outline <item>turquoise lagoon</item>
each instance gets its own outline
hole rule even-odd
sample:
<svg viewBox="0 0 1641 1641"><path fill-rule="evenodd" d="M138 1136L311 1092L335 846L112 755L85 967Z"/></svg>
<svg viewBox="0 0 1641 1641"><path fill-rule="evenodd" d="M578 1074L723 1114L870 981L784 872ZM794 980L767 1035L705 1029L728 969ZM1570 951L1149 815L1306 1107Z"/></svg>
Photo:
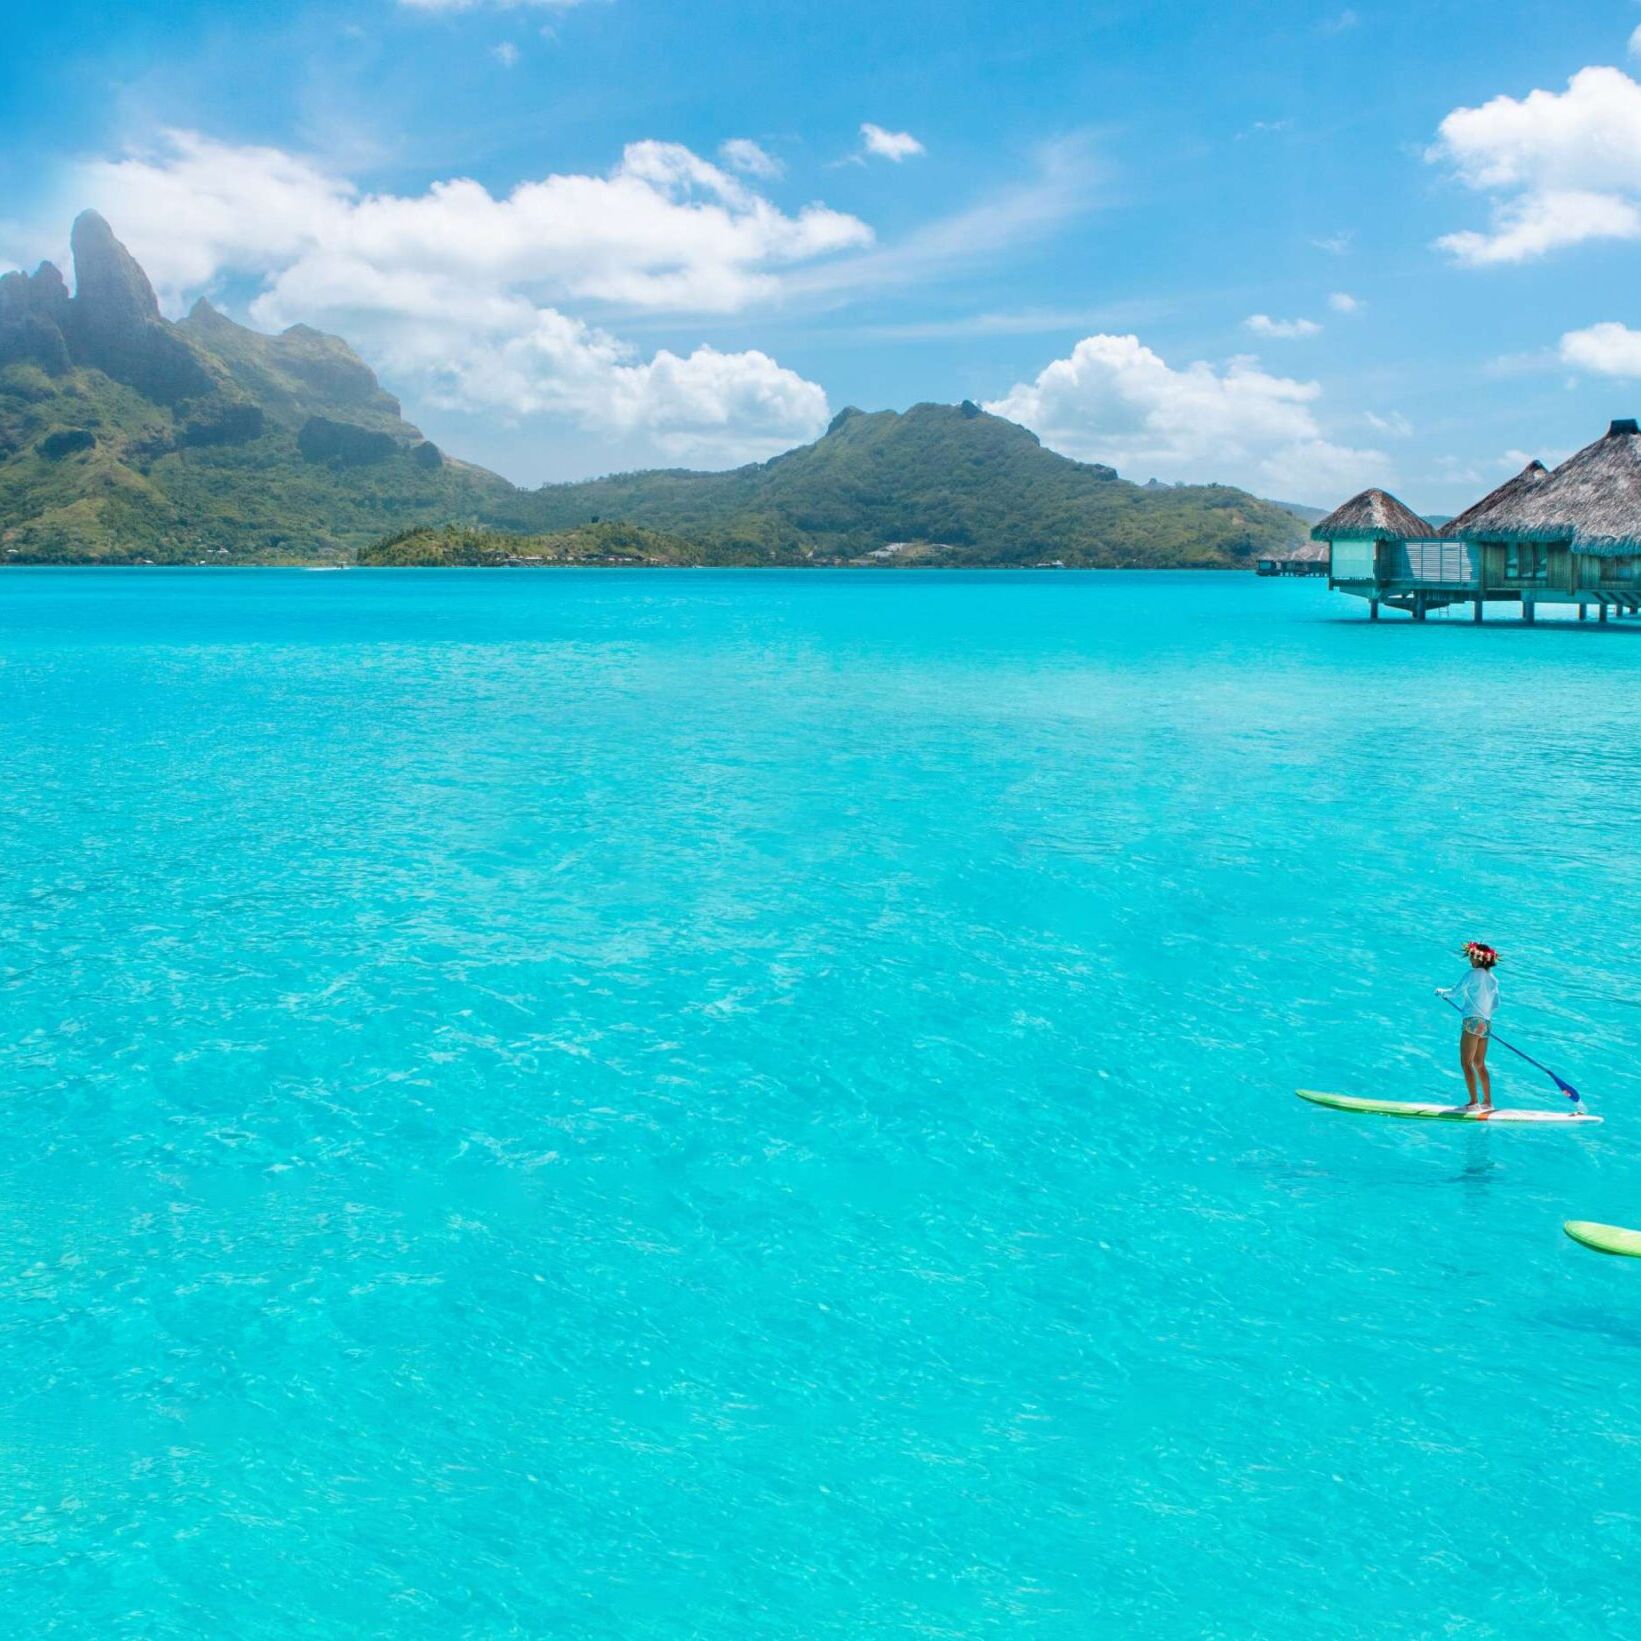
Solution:
<svg viewBox="0 0 1641 1641"><path fill-rule="evenodd" d="M0 580L0 1396L0 1602L19 1636L1631 1636L1641 1633L1641 1263L1600 1259L1561 1237L1566 1215L1640 1223L1641 631L1382 622L1318 586L1201 575L12 571ZM1470 935L1504 949L1502 1026L1585 1088L1604 1128L1532 1133L1373 1122L1302 1107L1295 1085L1420 1098L1456 1095L1454 1021L1433 994ZM1553 1103L1550 1085L1495 1051L1501 1098Z"/></svg>

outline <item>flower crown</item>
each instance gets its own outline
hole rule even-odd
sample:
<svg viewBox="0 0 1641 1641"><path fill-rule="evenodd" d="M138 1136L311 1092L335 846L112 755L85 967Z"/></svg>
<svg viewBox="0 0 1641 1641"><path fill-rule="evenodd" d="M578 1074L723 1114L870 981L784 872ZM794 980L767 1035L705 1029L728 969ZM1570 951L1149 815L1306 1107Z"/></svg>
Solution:
<svg viewBox="0 0 1641 1641"><path fill-rule="evenodd" d="M1498 961L1498 953L1494 948L1481 942L1471 941L1464 946L1464 955L1484 969L1491 969Z"/></svg>

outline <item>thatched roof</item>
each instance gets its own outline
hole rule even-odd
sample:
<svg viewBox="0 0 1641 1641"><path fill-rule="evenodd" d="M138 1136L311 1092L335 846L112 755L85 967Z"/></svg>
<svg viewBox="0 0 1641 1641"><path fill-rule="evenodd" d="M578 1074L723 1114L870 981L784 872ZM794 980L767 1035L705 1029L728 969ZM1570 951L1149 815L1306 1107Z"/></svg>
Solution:
<svg viewBox="0 0 1641 1641"><path fill-rule="evenodd" d="M1368 489L1345 503L1314 526L1310 533L1313 540L1326 541L1355 539L1401 541L1433 538L1436 533L1434 527L1414 513L1392 495L1380 489Z"/></svg>
<svg viewBox="0 0 1641 1641"><path fill-rule="evenodd" d="M1613 420L1607 435L1581 450L1535 484L1523 487L1511 501L1489 509L1482 529L1472 522L1465 533L1471 539L1569 542L1575 550L1601 557L1641 552L1641 428L1634 419Z"/></svg>
<svg viewBox="0 0 1641 1641"><path fill-rule="evenodd" d="M1519 473L1442 526L1439 533L1444 537L1459 539L1484 537L1488 535L1487 525L1490 520L1507 516L1521 497L1548 477L1548 471L1542 462L1535 459Z"/></svg>

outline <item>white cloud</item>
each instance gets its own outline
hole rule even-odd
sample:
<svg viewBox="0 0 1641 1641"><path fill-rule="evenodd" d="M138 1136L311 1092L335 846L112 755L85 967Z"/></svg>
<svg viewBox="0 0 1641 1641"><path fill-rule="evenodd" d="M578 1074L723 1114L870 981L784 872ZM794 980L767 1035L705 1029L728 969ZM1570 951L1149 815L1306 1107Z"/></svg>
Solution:
<svg viewBox="0 0 1641 1641"><path fill-rule="evenodd" d="M1598 239L1641 239L1641 85L1615 67L1586 67L1572 76L1564 93L1534 90L1521 100L1501 95L1479 107L1456 109L1443 120L1427 159L1448 165L1463 185L1492 197L1490 231L1463 230L1442 237L1436 244L1463 263L1482 265L1525 261L1561 247Z"/></svg>
<svg viewBox="0 0 1641 1641"><path fill-rule="evenodd" d="M1398 412L1392 412L1382 415L1369 411L1364 413L1363 419L1371 428L1394 437L1410 437L1414 430L1412 424L1406 416Z"/></svg>
<svg viewBox="0 0 1641 1641"><path fill-rule="evenodd" d="M517 65L520 59L520 53L518 47L511 42L504 42L493 48L492 54L502 66L509 69Z"/></svg>
<svg viewBox="0 0 1641 1641"><path fill-rule="evenodd" d="M463 288L522 290L538 300L577 300L646 311L734 312L777 291L783 270L872 243L872 231L858 219L816 204L788 216L733 176L680 145L650 141L628 144L617 167L605 175L557 174L524 183L500 198L472 179L439 180L419 195L366 194L307 160L273 149L231 147L191 133L170 132L157 150L81 166L75 178L76 196L104 210L161 289L174 295L207 287L225 273L300 278L306 269L362 266L388 276L451 282Z"/></svg>
<svg viewBox="0 0 1641 1641"><path fill-rule="evenodd" d="M1319 437L1281 447L1261 460L1257 472L1260 493L1280 499L1345 499L1372 485L1382 487L1393 480L1389 460L1382 452L1339 445Z"/></svg>
<svg viewBox="0 0 1641 1641"><path fill-rule="evenodd" d="M1262 313L1256 313L1248 317L1244 322L1245 327L1257 335L1277 339L1295 339L1311 337L1320 333L1323 327L1317 322L1304 318L1280 320Z"/></svg>
<svg viewBox="0 0 1641 1641"><path fill-rule="evenodd" d="M1563 94L1536 90L1520 101L1502 95L1479 108L1456 110L1441 123L1437 155L1450 161L1464 182L1476 188L1633 188L1641 185L1641 87L1617 68L1593 67L1576 72Z"/></svg>
<svg viewBox="0 0 1641 1641"><path fill-rule="evenodd" d="M261 273L284 265L344 227L357 204L357 189L306 158L273 148L225 146L190 132L167 132L156 150L80 165L72 182L71 201L100 209L149 274L167 307L176 308L184 294L206 289L225 271Z"/></svg>
<svg viewBox="0 0 1641 1641"><path fill-rule="evenodd" d="M1360 17L1353 9L1346 9L1323 21L1319 26L1319 31L1326 35L1336 36L1350 31L1359 26Z"/></svg>
<svg viewBox="0 0 1641 1641"><path fill-rule="evenodd" d="M607 333L550 309L518 314L516 323L474 324L452 348L449 336L394 326L382 340L381 351L392 366L426 381L431 401L445 408L561 418L587 430L623 437L642 435L674 460L715 464L763 458L819 435L830 415L825 391L758 351L727 353L703 345L684 357L663 348L647 361Z"/></svg>
<svg viewBox="0 0 1641 1641"><path fill-rule="evenodd" d="M859 126L865 153L899 163L907 158L922 155L926 152L924 144L908 132L892 132L869 121Z"/></svg>
<svg viewBox="0 0 1641 1641"><path fill-rule="evenodd" d="M1352 294L1340 291L1331 293L1328 299L1328 305L1333 311L1344 314L1355 314L1363 308L1363 302Z"/></svg>
<svg viewBox="0 0 1641 1641"><path fill-rule="evenodd" d="M1320 395L1318 384L1270 375L1249 358L1232 359L1222 371L1202 361L1176 370L1135 336L1102 334L1085 338L1072 351L985 408L1034 429L1050 447L1080 458L1110 462L1129 476L1228 481L1292 499L1337 497L1389 478L1387 458L1377 451L1343 447L1325 438L1312 408Z"/></svg>
<svg viewBox="0 0 1641 1641"><path fill-rule="evenodd" d="M819 296L854 289L901 284L925 284L976 260L996 259L1050 234L1066 221L1085 214L1096 204L1104 169L1087 134L1078 134L1043 145L1037 152L1035 174L915 229L895 245L795 272L786 279L787 290Z"/></svg>
<svg viewBox="0 0 1641 1641"><path fill-rule="evenodd" d="M1482 367L1484 375L1491 379L1505 380L1541 374L1556 369L1558 360L1555 348L1538 348L1522 352L1498 355L1486 361Z"/></svg>
<svg viewBox="0 0 1641 1641"><path fill-rule="evenodd" d="M756 142L745 138L734 138L725 141L719 148L719 156L727 166L746 175L765 180L777 179L783 175L784 167L780 160L771 155Z"/></svg>
<svg viewBox="0 0 1641 1641"><path fill-rule="evenodd" d="M1345 256L1352 250L1354 239L1354 230L1344 230L1322 238L1313 239L1311 243L1318 249L1335 256Z"/></svg>
<svg viewBox="0 0 1641 1641"><path fill-rule="evenodd" d="M1618 377L1641 377L1641 330L1632 329L1620 323L1608 321L1563 334L1559 347L1559 358L1565 364L1594 373Z"/></svg>
<svg viewBox="0 0 1641 1641"><path fill-rule="evenodd" d="M183 299L232 278L260 284L250 315L265 327L310 322L345 334L394 379L444 405L508 416L557 415L591 430L643 434L671 456L732 460L767 455L817 433L828 417L824 391L759 352L659 351L649 361L606 330L562 309L580 303L639 310L732 312L776 292L790 268L872 240L864 223L818 205L787 216L732 176L676 144L635 142L607 176L557 175L525 183L499 199L470 179L439 181L417 196L369 195L307 160L273 149L233 148L190 133L170 133L158 151L83 166L75 182L76 198L102 208L175 310Z"/></svg>
<svg viewBox="0 0 1641 1641"><path fill-rule="evenodd" d="M1641 57L1641 26L1638 26L1630 35L1628 43L1628 52L1633 57Z"/></svg>
<svg viewBox="0 0 1641 1641"><path fill-rule="evenodd" d="M1436 244L1460 261L1476 267L1534 259L1556 249L1598 239L1630 240L1641 236L1641 212L1627 200L1612 195L1578 191L1532 194L1494 208L1491 233L1464 230L1440 237Z"/></svg>

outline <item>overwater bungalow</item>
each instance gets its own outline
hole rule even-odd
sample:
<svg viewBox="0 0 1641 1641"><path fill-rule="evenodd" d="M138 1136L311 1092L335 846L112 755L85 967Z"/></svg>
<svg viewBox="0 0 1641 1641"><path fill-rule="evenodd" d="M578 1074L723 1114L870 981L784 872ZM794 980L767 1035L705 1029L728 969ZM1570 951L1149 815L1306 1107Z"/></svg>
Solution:
<svg viewBox="0 0 1641 1641"><path fill-rule="evenodd" d="M1312 539L1328 545L1330 586L1368 600L1373 620L1385 604L1423 620L1430 610L1467 602L1479 622L1488 603L1518 604L1524 621L1533 622L1538 604L1576 605L1581 620L1594 608L1600 617L1641 612L1641 428L1634 419L1614 420L1607 434L1550 471L1537 461L1438 529L1382 490L1368 490L1350 500L1312 528Z"/></svg>
<svg viewBox="0 0 1641 1641"><path fill-rule="evenodd" d="M1329 551L1324 544L1313 542L1296 547L1287 552L1268 555L1257 560L1256 573L1261 576L1326 576L1329 572Z"/></svg>

